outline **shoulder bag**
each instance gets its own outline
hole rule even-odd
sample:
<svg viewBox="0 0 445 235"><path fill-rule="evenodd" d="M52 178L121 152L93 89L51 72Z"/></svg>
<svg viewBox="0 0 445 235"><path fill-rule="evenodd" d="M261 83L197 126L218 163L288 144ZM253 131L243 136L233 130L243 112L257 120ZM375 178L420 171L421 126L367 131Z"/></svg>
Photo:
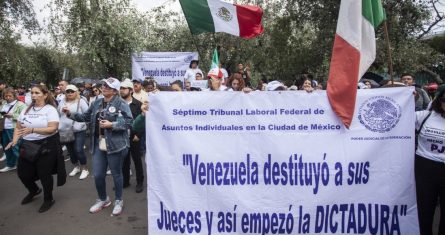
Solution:
<svg viewBox="0 0 445 235"><path fill-rule="evenodd" d="M24 139L20 146L20 156L30 162L35 162L38 158L42 151L43 144L40 144L32 142Z"/></svg>
<svg viewBox="0 0 445 235"><path fill-rule="evenodd" d="M73 126L75 122L74 119L71 126L72 127L66 130L59 130L60 139L60 143L63 144L67 144L72 142L75 140L74 129L73 131ZM79 98L77 105L77 113L79 110L79 106L80 100Z"/></svg>
<svg viewBox="0 0 445 235"><path fill-rule="evenodd" d="M418 139L421 131L426 121L430 116L432 112L430 111L423 121L422 122L418 130L415 131L415 150L417 150L418 146Z"/></svg>

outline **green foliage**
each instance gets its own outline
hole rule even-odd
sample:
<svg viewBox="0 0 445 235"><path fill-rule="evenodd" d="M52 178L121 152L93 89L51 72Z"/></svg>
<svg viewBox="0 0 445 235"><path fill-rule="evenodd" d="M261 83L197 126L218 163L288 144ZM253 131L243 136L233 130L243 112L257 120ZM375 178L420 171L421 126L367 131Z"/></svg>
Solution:
<svg viewBox="0 0 445 235"><path fill-rule="evenodd" d="M99 77L108 76L115 76L120 77L128 73L131 67L130 54L135 51L138 51L142 45L144 40L144 27L146 23L145 17L135 9L130 6L129 1L123 0L93 0L89 1L73 0L54 0L51 5L52 9L52 17L50 25L51 32L57 44L62 45L68 53L76 54L82 60L89 71L87 75Z"/></svg>
<svg viewBox="0 0 445 235"><path fill-rule="evenodd" d="M259 79L290 81L291 84L298 79L302 73L311 73L319 80L327 80L331 53L336 27L340 1L308 0L254 1L264 9L263 23L265 31L258 37L248 40L221 33L191 36L182 12L173 12L162 6L147 12L140 12L132 6L130 0L52 0L48 6L52 12L47 32L51 34L54 44L47 44L30 47L25 47L18 44L19 37L13 33L12 24L18 20L30 31L37 29L29 0L8 0L3 6L0 18L2 26L0 37L0 78L13 81L17 79L38 80L52 83L61 78L64 67L71 68L70 75L87 76L99 78L108 76L127 77L131 74L131 53L143 51L198 51L200 58L200 68L206 72L210 67L213 49L217 46L223 67L235 72L238 63L248 64L251 69L255 85ZM399 73L407 71L414 72L426 69L438 71L444 67L445 56L443 43L444 39L438 41L416 39L425 33L433 17L430 0L402 1L389 0L384 1L395 73ZM377 58L370 70L381 73L386 72L388 65L388 53L382 26L377 31ZM251 3L251 0L237 0L239 4Z"/></svg>
<svg viewBox="0 0 445 235"><path fill-rule="evenodd" d="M442 36L437 36L433 38L428 41L429 45L437 51L445 55L445 35L440 35Z"/></svg>
<svg viewBox="0 0 445 235"><path fill-rule="evenodd" d="M26 30L31 32L35 32L39 29L38 24L35 18L35 14L33 10L31 2L28 0L2 0L0 3L0 38L7 37L14 33L14 29L21 26Z"/></svg>

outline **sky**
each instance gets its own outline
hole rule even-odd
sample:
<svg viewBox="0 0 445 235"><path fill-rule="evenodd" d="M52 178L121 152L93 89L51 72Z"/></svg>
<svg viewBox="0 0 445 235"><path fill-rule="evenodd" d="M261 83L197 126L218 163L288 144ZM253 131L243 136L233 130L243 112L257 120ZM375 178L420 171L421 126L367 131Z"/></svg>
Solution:
<svg viewBox="0 0 445 235"><path fill-rule="evenodd" d="M131 0L132 4L134 4L136 8L142 12L151 10L153 8L163 5L168 4L168 6L176 7L175 6L179 7L179 2L174 2L171 0ZM39 23L42 28L46 28L46 23L50 15L49 9L45 6L50 2L47 0L32 0L32 5L33 3L35 14L36 12L36 17ZM43 33L39 35L33 35L30 40L29 37L25 32L22 36L21 43L28 45L32 45L34 41L35 42L40 42L48 39L48 35Z"/></svg>

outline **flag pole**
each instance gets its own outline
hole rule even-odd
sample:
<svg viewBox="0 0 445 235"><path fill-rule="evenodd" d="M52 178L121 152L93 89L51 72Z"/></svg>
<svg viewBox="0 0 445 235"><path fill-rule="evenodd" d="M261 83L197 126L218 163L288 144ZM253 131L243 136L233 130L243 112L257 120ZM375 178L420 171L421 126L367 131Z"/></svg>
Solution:
<svg viewBox="0 0 445 235"><path fill-rule="evenodd" d="M394 84L393 71L393 66L391 50L390 42L389 37L388 29L387 24L387 20L384 21L384 26L385 40L387 45L388 57L388 65L390 78L391 84Z"/></svg>

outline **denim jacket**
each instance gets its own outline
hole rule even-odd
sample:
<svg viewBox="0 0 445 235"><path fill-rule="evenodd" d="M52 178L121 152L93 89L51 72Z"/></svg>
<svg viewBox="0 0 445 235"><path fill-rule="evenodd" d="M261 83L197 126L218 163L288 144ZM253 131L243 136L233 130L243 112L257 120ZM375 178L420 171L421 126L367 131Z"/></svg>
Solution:
<svg viewBox="0 0 445 235"><path fill-rule="evenodd" d="M105 138L107 146L107 153L110 154L118 152L130 147L128 130L130 130L132 125L133 119L131 111L129 106L122 98L117 95L115 95L108 103L106 107L103 110L103 114L102 118L112 122L112 128L104 129ZM103 98L99 98L91 104L87 111L83 113L71 113L69 118L70 118L78 122L91 122L91 152L92 154L95 148L96 125L96 121L102 109ZM120 112L123 117L124 122L118 122L117 119Z"/></svg>

